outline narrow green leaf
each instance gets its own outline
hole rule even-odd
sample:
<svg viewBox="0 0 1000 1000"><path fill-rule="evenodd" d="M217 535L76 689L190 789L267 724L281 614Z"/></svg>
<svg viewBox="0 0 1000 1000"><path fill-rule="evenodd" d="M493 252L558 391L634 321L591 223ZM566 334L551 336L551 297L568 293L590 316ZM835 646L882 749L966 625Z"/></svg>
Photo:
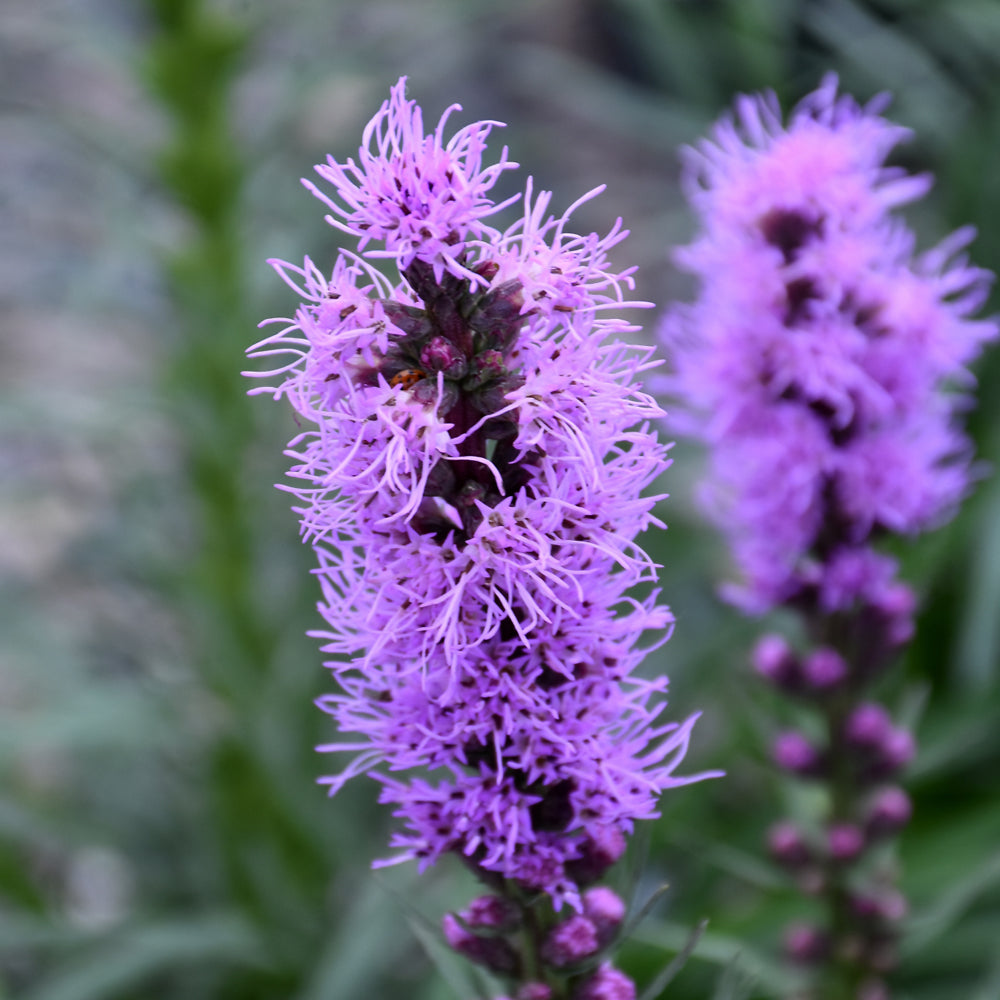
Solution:
<svg viewBox="0 0 1000 1000"><path fill-rule="evenodd" d="M966 603L960 628L954 668L958 677L968 689L981 693L997 682L1000 671L1000 614L996 613L1000 605L1000 480L994 479L989 494L989 502L984 502L979 513L976 537L980 540L970 555L972 562L968 569L969 583Z"/></svg>
<svg viewBox="0 0 1000 1000"><path fill-rule="evenodd" d="M753 976L744 968L742 961L742 955L737 955L726 967L720 977L713 995L712 1000L747 1000L752 993L755 981Z"/></svg>
<svg viewBox="0 0 1000 1000"><path fill-rule="evenodd" d="M689 939L675 957L641 994L639 1000L656 1000L663 991L681 970L694 951L708 924L708 919L702 919L690 935Z"/></svg>
<svg viewBox="0 0 1000 1000"><path fill-rule="evenodd" d="M701 960L725 967L738 959L742 962L747 972L763 985L770 994L781 995L791 992L798 982L798 978L776 963L760 954L735 937L719 933L705 932L699 942L696 957ZM635 941L656 947L681 951L689 940L690 930L671 921L646 921L633 936Z"/></svg>
<svg viewBox="0 0 1000 1000"><path fill-rule="evenodd" d="M921 913L916 914L909 922L908 931L903 944L903 954L915 954L923 950L926 946L953 926L978 898L1000 884L1000 851L990 857L986 862L946 891L934 905Z"/></svg>
<svg viewBox="0 0 1000 1000"><path fill-rule="evenodd" d="M401 952L408 944L394 901L388 896L384 885L374 878L367 877L353 900L338 913L334 929L305 988L298 995L298 1000L350 1000L370 994L372 981L378 978L387 966L398 960Z"/></svg>
<svg viewBox="0 0 1000 1000"><path fill-rule="evenodd" d="M179 967L191 968L203 963L233 963L249 967L262 965L260 942L240 918L222 914L175 922L145 925L113 936L103 944L92 946L82 958L66 962L24 996L21 1000L108 1000L125 990L140 986L156 973Z"/></svg>

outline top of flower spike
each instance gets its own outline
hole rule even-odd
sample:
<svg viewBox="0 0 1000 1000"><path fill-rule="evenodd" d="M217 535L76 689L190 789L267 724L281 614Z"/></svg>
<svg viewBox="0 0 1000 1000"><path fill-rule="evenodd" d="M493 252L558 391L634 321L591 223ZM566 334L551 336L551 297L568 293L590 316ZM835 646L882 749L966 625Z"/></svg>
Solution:
<svg viewBox="0 0 1000 1000"><path fill-rule="evenodd" d="M660 413L653 399L620 386L649 365L648 350L605 341L609 335L635 329L624 319L602 317L605 310L650 304L626 300L634 268L616 271L607 255L627 234L618 219L608 234L579 236L568 229L572 211L604 189L588 191L560 216L549 215L550 192L535 192L528 178L519 219L502 231L481 221L509 203L493 205L488 194L500 171L513 167L504 153L495 167L481 168L486 136L495 122L479 122L462 129L446 144L442 138L447 112L433 135L424 136L419 107L403 98L403 79L366 128L360 163L317 168L334 182L346 208L306 185L345 219L329 221L358 237L361 247L385 243L364 253L393 260L403 281L395 286L363 258L345 250L328 279L307 258L303 268L280 260L270 262L304 301L288 327L257 345L261 356L288 353L291 361L272 372L290 375L282 389L318 427L317 438L304 448L301 475L323 485L303 510L303 528L313 539L329 536L353 518L353 503L376 523L404 522L421 531L465 530L482 519L481 503L491 508L525 484L526 456L546 442L551 452L567 423L596 428L603 419L593 398L583 414L578 396L592 392L638 417ZM342 504L329 503L325 491L338 489ZM560 349L564 337L572 340L573 352Z"/></svg>
<svg viewBox="0 0 1000 1000"><path fill-rule="evenodd" d="M832 73L792 111L785 127L775 94L741 95L735 102L735 116L725 116L715 127L710 138L683 150L685 189L691 201L704 215L709 229L725 228L739 222L754 223L761 212L779 200L795 206L810 201L854 227L882 219L886 211L922 197L933 183L930 175L909 175L900 168L884 166L886 157L894 146L910 137L912 131L880 116L890 98L881 94L862 107L851 95L837 94L838 80Z"/></svg>
<svg viewBox="0 0 1000 1000"><path fill-rule="evenodd" d="M372 240L385 242L385 251L369 251L370 256L397 256L401 271L418 259L430 264L439 283L445 271L481 284L480 277L464 268L458 258L465 240L495 233L481 221L507 206L519 196L496 205L487 195L503 172L519 165L508 160L505 146L496 165L482 166L487 136L494 126L502 127L502 122L478 121L459 130L446 142L443 135L450 113L462 107L456 103L445 111L433 133L425 136L420 106L405 98L405 76L391 90L391 95L365 129L357 163L352 158L341 164L329 156L326 165L317 165L316 172L334 186L339 202L329 197L307 179L303 184L335 213L326 218L332 225L359 238L360 251Z"/></svg>

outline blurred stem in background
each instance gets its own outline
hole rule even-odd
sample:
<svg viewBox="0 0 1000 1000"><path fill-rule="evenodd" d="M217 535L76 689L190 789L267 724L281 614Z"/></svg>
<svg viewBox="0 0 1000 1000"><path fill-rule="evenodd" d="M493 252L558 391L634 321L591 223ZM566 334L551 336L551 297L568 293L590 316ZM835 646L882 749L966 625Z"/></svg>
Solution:
<svg viewBox="0 0 1000 1000"><path fill-rule="evenodd" d="M239 145L230 126L230 101L252 34L247 27L214 14L202 0L149 0L150 35L144 76L151 91L171 120L172 132L158 160L163 185L186 212L192 228L184 245L168 253L163 264L176 318L171 363L164 375L164 395L170 402L194 506L197 554L179 565L174 590L195 636L198 672L217 698L224 715L220 737L211 745L208 775L211 815L206 819L216 835L218 870L238 905L262 931L265 941L261 957L274 974L253 979L262 996L290 986L309 964L304 949L315 948L324 923L319 913L330 877L329 862L289 792L309 771L287 775L288 762L269 752L264 730L281 705L263 695L274 667L278 637L287 625L287 607L269 600L258 580L253 506L242 470L247 466L255 433L240 373L244 349L256 324L242 256L241 207L245 176Z"/></svg>

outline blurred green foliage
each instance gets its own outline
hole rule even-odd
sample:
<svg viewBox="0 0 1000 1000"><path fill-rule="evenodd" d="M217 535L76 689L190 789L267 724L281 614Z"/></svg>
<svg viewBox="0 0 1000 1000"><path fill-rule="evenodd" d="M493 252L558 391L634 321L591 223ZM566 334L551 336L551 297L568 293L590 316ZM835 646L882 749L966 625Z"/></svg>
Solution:
<svg viewBox="0 0 1000 1000"><path fill-rule="evenodd" d="M992 168L1000 137L1000 5L994 0L526 0L500 6L475 0L332 2L328 0L88 0L78 5L13 3L0 17L6 90L0 125L49 171L23 170L12 226L22 226L36 270L0 287L0 315L10 336L0 446L10 519L0 596L0 995L29 1000L471 998L489 987L439 946L437 918L472 890L458 866L374 877L367 864L384 853L390 823L363 781L327 803L312 781L327 763L311 751L330 731L312 701L327 685L312 639L316 593L285 497L270 487L282 474L281 444L296 431L284 409L246 398L243 353L260 318L292 308L287 292L261 264L267 255L331 260L337 241L294 180L325 154L348 155L391 82L405 72L429 117L457 99L468 117L506 120L512 154L565 204L601 181L609 192L586 208L582 223L605 229L619 212L634 231L621 259L642 263L640 294L662 303L689 291L665 260L692 225L677 190L676 146L696 138L738 92L771 86L787 106L833 69L859 98L892 89L894 117L917 130L900 162L937 174L936 191L909 216L926 246L960 224L978 223L977 263L1000 271L1000 174ZM781 926L808 908L760 850L763 832L777 813L809 814L816 801L772 775L762 752L781 707L746 677L745 654L761 623L743 621L713 595L727 568L721 545L697 520L690 495L700 456L681 445L666 479L669 531L649 540L679 622L677 636L647 664L672 676L674 712L704 711L690 767L725 767L727 778L672 794L617 876L636 906L665 881L671 889L623 948L621 963L646 986L709 920L692 956L662 994L674 1000L782 996L791 975L774 958ZM919 720L921 753L911 776L917 814L899 846L898 866L913 909L896 995L913 1000L1000 998L1000 725L1000 478L985 478L953 524L897 549L924 600L918 635L884 697ZM45 217L41 194L58 188L90 210L91 242L30 243ZM979 406L969 419L981 456L996 467L1000 451L1000 351L981 364ZM89 380L84 354L110 352Z"/></svg>

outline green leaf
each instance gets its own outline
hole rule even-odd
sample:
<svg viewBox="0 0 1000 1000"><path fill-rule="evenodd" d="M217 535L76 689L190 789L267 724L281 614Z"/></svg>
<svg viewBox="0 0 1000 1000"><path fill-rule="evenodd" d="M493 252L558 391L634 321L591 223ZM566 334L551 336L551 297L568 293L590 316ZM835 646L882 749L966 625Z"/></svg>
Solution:
<svg viewBox="0 0 1000 1000"><path fill-rule="evenodd" d="M726 967L718 982L711 1000L747 1000L753 991L754 979L743 966L741 955L737 955Z"/></svg>
<svg viewBox="0 0 1000 1000"><path fill-rule="evenodd" d="M1000 614L996 613L1000 605L1000 480L994 477L988 500L984 500L979 512L976 536L980 541L970 553L971 564L967 570L969 578L968 595L961 624L954 668L958 677L968 689L981 692L996 684L1000 670Z"/></svg>
<svg viewBox="0 0 1000 1000"><path fill-rule="evenodd" d="M189 968L206 963L234 963L246 966L262 966L260 943L242 920L226 913L144 926L115 935L103 944L94 946L81 958L69 961L23 996L20 1000L108 1000L126 990L139 986L156 973L179 967Z"/></svg>
<svg viewBox="0 0 1000 1000"><path fill-rule="evenodd" d="M694 957L721 966L728 966L739 959L747 973L763 984L768 991L776 995L787 994L793 990L798 980L781 966L760 954L735 937L719 933L705 932L701 937ZM690 930L674 922L658 921L646 921L633 935L633 940L661 948L682 951L690 937Z"/></svg>
<svg viewBox="0 0 1000 1000"><path fill-rule="evenodd" d="M976 900L991 889L1000 885L1000 852L996 852L976 869L944 892L934 905L916 915L909 921L907 934L903 944L903 954L915 954L920 952L931 942L945 933L968 911Z"/></svg>
<svg viewBox="0 0 1000 1000"><path fill-rule="evenodd" d="M377 878L366 876L354 899L337 913L337 921L314 971L303 990L298 995L297 1000L350 1000L370 994L372 982L389 966L398 961L409 942L400 921L398 907Z"/></svg>
<svg viewBox="0 0 1000 1000"><path fill-rule="evenodd" d="M980 986L969 1000L998 1000L1000 996L1000 955L998 955L989 968Z"/></svg>
<svg viewBox="0 0 1000 1000"><path fill-rule="evenodd" d="M708 920L703 918L691 933L689 939L675 957L640 995L639 1000L656 1000L680 971L694 951L708 924Z"/></svg>

